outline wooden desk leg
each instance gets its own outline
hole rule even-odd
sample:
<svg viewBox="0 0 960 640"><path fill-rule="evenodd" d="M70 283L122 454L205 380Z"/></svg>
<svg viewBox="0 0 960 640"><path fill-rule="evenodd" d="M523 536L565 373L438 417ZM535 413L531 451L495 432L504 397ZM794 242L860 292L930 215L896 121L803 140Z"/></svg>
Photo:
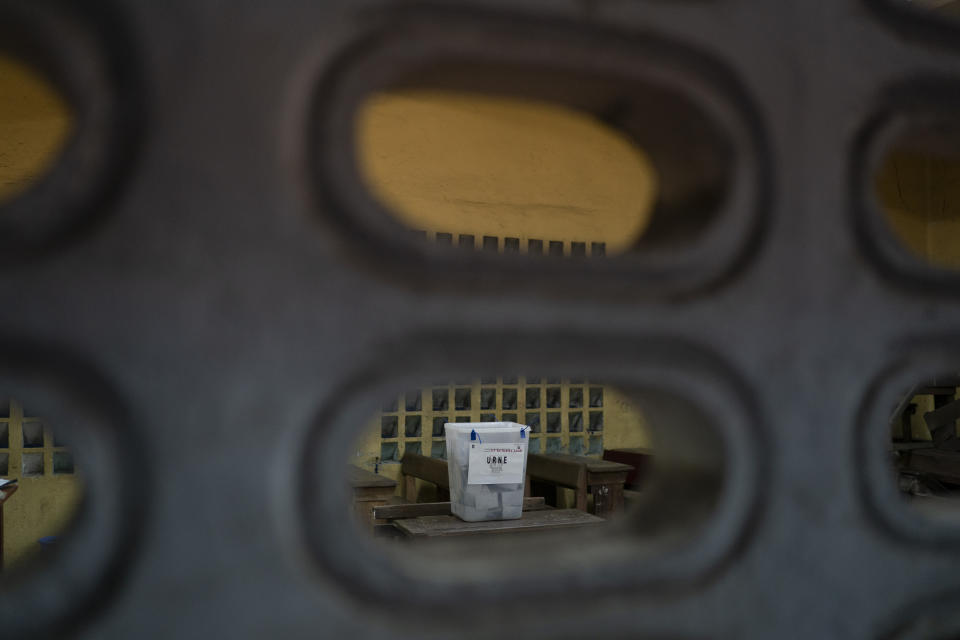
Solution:
<svg viewBox="0 0 960 640"><path fill-rule="evenodd" d="M618 482L610 486L610 509L611 513L621 512L624 508L624 487L623 482Z"/></svg>
<svg viewBox="0 0 960 640"><path fill-rule="evenodd" d="M587 510L587 494L588 490L586 486L581 486L575 490L576 502L575 509L586 512Z"/></svg>
<svg viewBox="0 0 960 640"><path fill-rule="evenodd" d="M605 518L623 509L623 487L622 483L613 483L611 484L598 484L591 487L594 498L594 515Z"/></svg>
<svg viewBox="0 0 960 640"><path fill-rule="evenodd" d="M529 475L526 475L525 479L524 488L524 497L531 497L531 481Z"/></svg>
<svg viewBox="0 0 960 640"><path fill-rule="evenodd" d="M416 479L414 476L402 475L402 494L404 498L410 502L416 502L417 497L416 490Z"/></svg>

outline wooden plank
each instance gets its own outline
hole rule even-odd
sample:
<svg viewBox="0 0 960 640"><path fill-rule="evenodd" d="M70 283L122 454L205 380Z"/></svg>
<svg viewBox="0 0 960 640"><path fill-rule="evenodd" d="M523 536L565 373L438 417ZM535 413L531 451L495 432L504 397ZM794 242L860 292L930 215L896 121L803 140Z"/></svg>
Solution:
<svg viewBox="0 0 960 640"><path fill-rule="evenodd" d="M427 457L421 454L405 452L401 460L401 474L421 479L434 484L443 489L449 489L449 480L447 462L441 459Z"/></svg>
<svg viewBox="0 0 960 640"><path fill-rule="evenodd" d="M575 509L586 512L587 510L588 500L587 496L588 492L587 488L585 486L575 490Z"/></svg>
<svg viewBox="0 0 960 640"><path fill-rule="evenodd" d="M588 489L594 493L594 502L596 514L606 516L623 508L622 490L627 475L635 469L630 465L617 462L567 454L531 454L528 459L528 475L539 483L545 482L560 487L572 488L575 492L575 505L578 510L587 511L587 497Z"/></svg>
<svg viewBox="0 0 960 640"><path fill-rule="evenodd" d="M650 456L654 455L654 449L647 447L621 447L623 448L607 449L604 451L621 452L632 455L641 455Z"/></svg>
<svg viewBox="0 0 960 640"><path fill-rule="evenodd" d="M640 488L649 476L653 465L654 458L652 449L639 448L628 448L606 449L603 453L603 458L610 461L623 463L631 466L634 470L627 474L625 485Z"/></svg>
<svg viewBox="0 0 960 640"><path fill-rule="evenodd" d="M628 464L607 460L589 458L585 458L587 469L589 473L614 473L621 472L625 475L634 470L634 467Z"/></svg>
<svg viewBox="0 0 960 640"><path fill-rule="evenodd" d="M627 471L622 471L596 472L588 471L586 479L587 486L592 486L602 484L611 484L618 483L622 485L625 483L628 473Z"/></svg>
<svg viewBox="0 0 960 640"><path fill-rule="evenodd" d="M551 455L541 454L528 454L527 472L531 479L574 489L585 488L586 484L586 465L581 461L568 458L577 458L573 456L562 456L558 454Z"/></svg>
<svg viewBox="0 0 960 640"><path fill-rule="evenodd" d="M569 454L528 454L528 471L532 462L534 470L530 475L559 484L566 482L565 486L572 488L576 486L572 470L573 466L578 465L585 467L587 471L595 473L628 472L634 470L631 465L613 461Z"/></svg>
<svg viewBox="0 0 960 640"><path fill-rule="evenodd" d="M923 449L932 448L936 445L931 441L915 441L911 442L891 442L891 451L908 451L918 449Z"/></svg>
<svg viewBox="0 0 960 640"><path fill-rule="evenodd" d="M362 487L396 487L397 483L395 480L352 465L347 465L347 479L350 486L355 488Z"/></svg>
<svg viewBox="0 0 960 640"><path fill-rule="evenodd" d="M437 502L433 503L424 503L396 504L374 507L374 518L386 520L438 515L451 515L450 502ZM548 508L543 497L525 498L523 504L523 511L542 510Z"/></svg>
<svg viewBox="0 0 960 640"><path fill-rule="evenodd" d="M384 500L372 503L368 503L370 509L368 517L373 524L375 530L377 526L393 526L386 520L380 520L376 518L374 514L377 507L388 505L392 505L411 504L405 498L395 495L391 495Z"/></svg>
<svg viewBox="0 0 960 640"><path fill-rule="evenodd" d="M901 471L905 471L930 475L948 482L960 483L960 452L931 449L922 449L910 452L901 467Z"/></svg>
<svg viewBox="0 0 960 640"><path fill-rule="evenodd" d="M416 479L414 476L401 474L402 486L402 495L408 502L416 502L417 497L416 486Z"/></svg>
<svg viewBox="0 0 960 640"><path fill-rule="evenodd" d="M390 486L379 486L375 487L358 487L353 489L354 493L353 504L354 512L361 522L368 526L372 526L374 522L373 509L378 506L385 504L394 498L394 487Z"/></svg>
<svg viewBox="0 0 960 640"><path fill-rule="evenodd" d="M357 487L353 489L353 501L358 502L376 500L383 500L393 495L395 490L394 486L380 486L376 487Z"/></svg>
<svg viewBox="0 0 960 640"><path fill-rule="evenodd" d="M465 522L451 515L426 516L406 519L394 520L394 525L406 535L415 538L425 538L531 532L598 525L606 521L602 519L575 509L544 510L525 512L521 519L475 522Z"/></svg>
<svg viewBox="0 0 960 640"><path fill-rule="evenodd" d="M913 395L955 396L957 390L956 387L946 386L940 385L942 386L927 386L921 387L915 390Z"/></svg>

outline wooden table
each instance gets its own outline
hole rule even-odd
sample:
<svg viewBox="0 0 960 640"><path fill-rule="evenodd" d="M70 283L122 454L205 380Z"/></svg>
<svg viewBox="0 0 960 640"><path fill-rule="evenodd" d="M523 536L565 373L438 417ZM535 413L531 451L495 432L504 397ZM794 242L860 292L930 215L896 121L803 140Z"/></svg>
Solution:
<svg viewBox="0 0 960 640"><path fill-rule="evenodd" d="M532 511L524 511L521 518L512 520L500 520L476 522L465 522L452 515L436 515L394 520L393 525L407 538L426 538L513 533L526 533L596 525L605 522L602 518L574 509L541 509Z"/></svg>
<svg viewBox="0 0 960 640"><path fill-rule="evenodd" d="M956 451L942 450L934 448L921 448L902 453L899 465L899 471L930 476L940 481L956 484L960 482L960 452Z"/></svg>
<svg viewBox="0 0 960 640"><path fill-rule="evenodd" d="M623 509L623 486L628 473L633 470L632 466L620 463L567 454L528 454L527 475L532 482L574 489L576 499L576 510L587 511L587 493L592 493L594 497L593 515L605 517ZM531 482L527 482L526 492L532 492ZM551 496L547 496L549 504Z"/></svg>
<svg viewBox="0 0 960 640"><path fill-rule="evenodd" d="M416 481L419 479L434 484L437 488L437 497L440 501L449 499L449 488L448 465L446 460L431 458L420 454L405 452L401 460L401 496L411 502L417 502Z"/></svg>
<svg viewBox="0 0 960 640"><path fill-rule="evenodd" d="M19 486L18 484L9 484L0 490L0 570L3 570L3 552L4 546L3 523L3 505L17 490Z"/></svg>
<svg viewBox="0 0 960 640"><path fill-rule="evenodd" d="M385 504L394 496L397 485L396 481L349 464L347 470L348 481L352 487L353 495L353 504L355 513L360 520L368 526L372 528L374 524L373 513L374 507Z"/></svg>
<svg viewBox="0 0 960 640"><path fill-rule="evenodd" d="M650 448L621 448L604 450L603 455L604 460L630 465L634 468L627 476L624 485L632 489L641 489L644 482L648 476L653 462L653 453Z"/></svg>

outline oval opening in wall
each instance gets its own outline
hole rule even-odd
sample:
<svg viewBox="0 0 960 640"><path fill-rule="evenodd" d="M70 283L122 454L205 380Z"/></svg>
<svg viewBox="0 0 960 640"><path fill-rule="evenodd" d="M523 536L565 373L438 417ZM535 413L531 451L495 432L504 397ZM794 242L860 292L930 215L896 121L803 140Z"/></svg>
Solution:
<svg viewBox="0 0 960 640"><path fill-rule="evenodd" d="M648 228L657 191L657 176L649 157L620 132L587 113L546 102L467 92L413 89L380 93L364 103L357 122L362 173L375 194L410 230L424 230L428 241L470 249L568 256L602 256L630 251Z"/></svg>
<svg viewBox="0 0 960 640"><path fill-rule="evenodd" d="M536 592L568 596L588 584L593 594L609 589L643 587L653 582L686 581L726 555L745 524L755 486L746 481L754 472L747 451L756 441L729 431L748 427L749 420L715 389L697 398L654 384L649 387L591 377L555 374L454 376L430 380L411 378L401 386L386 383L327 417L334 422L318 425L305 452L306 467L301 497L307 520L307 539L322 565L340 574L343 585L367 594L389 588L389 600L410 604L441 601L467 589L477 606ZM335 514L349 513L352 532L341 539L327 531Z"/></svg>
<svg viewBox="0 0 960 640"><path fill-rule="evenodd" d="M14 58L0 54L0 206L11 201L38 183L57 160L71 134L74 125L72 110L62 95L38 71Z"/></svg>
<svg viewBox="0 0 960 640"><path fill-rule="evenodd" d="M713 58L661 41L621 39L613 33L591 33L479 19L470 22L436 19L426 23L400 21L340 61L324 78L316 94L312 150L322 212L351 231L355 256L392 264L391 274L476 280L473 285L496 282L477 274L501 271L540 277L562 270L575 279L578 273L632 271L652 276L633 280L640 289L678 289L723 277L760 232L759 216L768 187L759 125L735 77Z"/></svg>
<svg viewBox="0 0 960 640"><path fill-rule="evenodd" d="M141 489L142 475L135 470L143 465L125 410L96 372L62 353L57 359L41 355L50 351L21 340L14 346L0 345L0 501L2 505L3 568L0 577L0 613L5 633L14 637L60 637L100 612L108 604L129 564L129 552L140 528L145 503Z"/></svg>
<svg viewBox="0 0 960 640"><path fill-rule="evenodd" d="M904 502L914 516L949 521L960 528L960 392L960 374L936 376L920 380L901 395L890 419L889 451L897 488Z"/></svg>
<svg viewBox="0 0 960 640"><path fill-rule="evenodd" d="M960 270L960 122L953 113L921 113L903 118L892 130L874 178L875 197L888 231L897 245L913 262L942 270Z"/></svg>
<svg viewBox="0 0 960 640"><path fill-rule="evenodd" d="M956 366L960 356L952 345L944 342L932 348L917 346L915 352L896 362L866 397L861 412L860 453L862 458L857 467L861 491L872 512L890 532L907 541L930 545L930 552L950 554L960 536L960 375Z"/></svg>

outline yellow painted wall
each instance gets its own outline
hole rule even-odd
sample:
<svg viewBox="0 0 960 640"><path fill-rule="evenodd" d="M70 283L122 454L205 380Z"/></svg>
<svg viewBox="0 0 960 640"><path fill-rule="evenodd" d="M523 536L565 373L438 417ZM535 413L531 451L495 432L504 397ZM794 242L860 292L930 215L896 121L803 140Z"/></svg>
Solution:
<svg viewBox="0 0 960 640"><path fill-rule="evenodd" d="M586 114L552 104L434 90L412 90L379 95L366 103L357 120L362 170L376 195L411 229L471 234L570 241L606 241L608 253L626 250L641 235L649 222L656 189L656 172L647 156L618 132Z"/></svg>
<svg viewBox="0 0 960 640"><path fill-rule="evenodd" d="M83 486L80 477L74 474L67 475L54 473L53 457L55 452L66 451L63 447L55 447L52 434L45 427L42 447L28 448L23 447L23 426L25 422L43 421L35 416L25 416L23 407L15 400L10 403L9 417L0 416L0 430L6 427L8 437L5 448L0 447L0 454L8 454L8 469L4 479L18 479L19 489L3 504L4 524L4 539L3 543L4 563L7 568L27 558L40 550L38 538L60 534L74 515L82 498ZM24 476L22 461L24 454L41 454L43 458L43 474L36 476Z"/></svg>
<svg viewBox="0 0 960 640"><path fill-rule="evenodd" d="M69 108L57 92L32 70L10 58L0 56L0 203L12 198L36 180L50 165L65 142L71 131L71 121Z"/></svg>
<svg viewBox="0 0 960 640"><path fill-rule="evenodd" d="M950 268L960 268L960 148L954 157L938 154L904 150L894 152L886 159L877 176L877 193L891 227L909 249L934 265Z"/></svg>
<svg viewBox="0 0 960 640"><path fill-rule="evenodd" d="M916 405L916 411L910 415L910 425L908 434L904 434L904 424L896 423L891 425L892 436L894 440L932 441L932 435L926 424L924 416L927 412L933 411L935 407L934 396L929 394L914 395L910 402ZM955 427L956 434L960 437L960 420L958 420Z"/></svg>

